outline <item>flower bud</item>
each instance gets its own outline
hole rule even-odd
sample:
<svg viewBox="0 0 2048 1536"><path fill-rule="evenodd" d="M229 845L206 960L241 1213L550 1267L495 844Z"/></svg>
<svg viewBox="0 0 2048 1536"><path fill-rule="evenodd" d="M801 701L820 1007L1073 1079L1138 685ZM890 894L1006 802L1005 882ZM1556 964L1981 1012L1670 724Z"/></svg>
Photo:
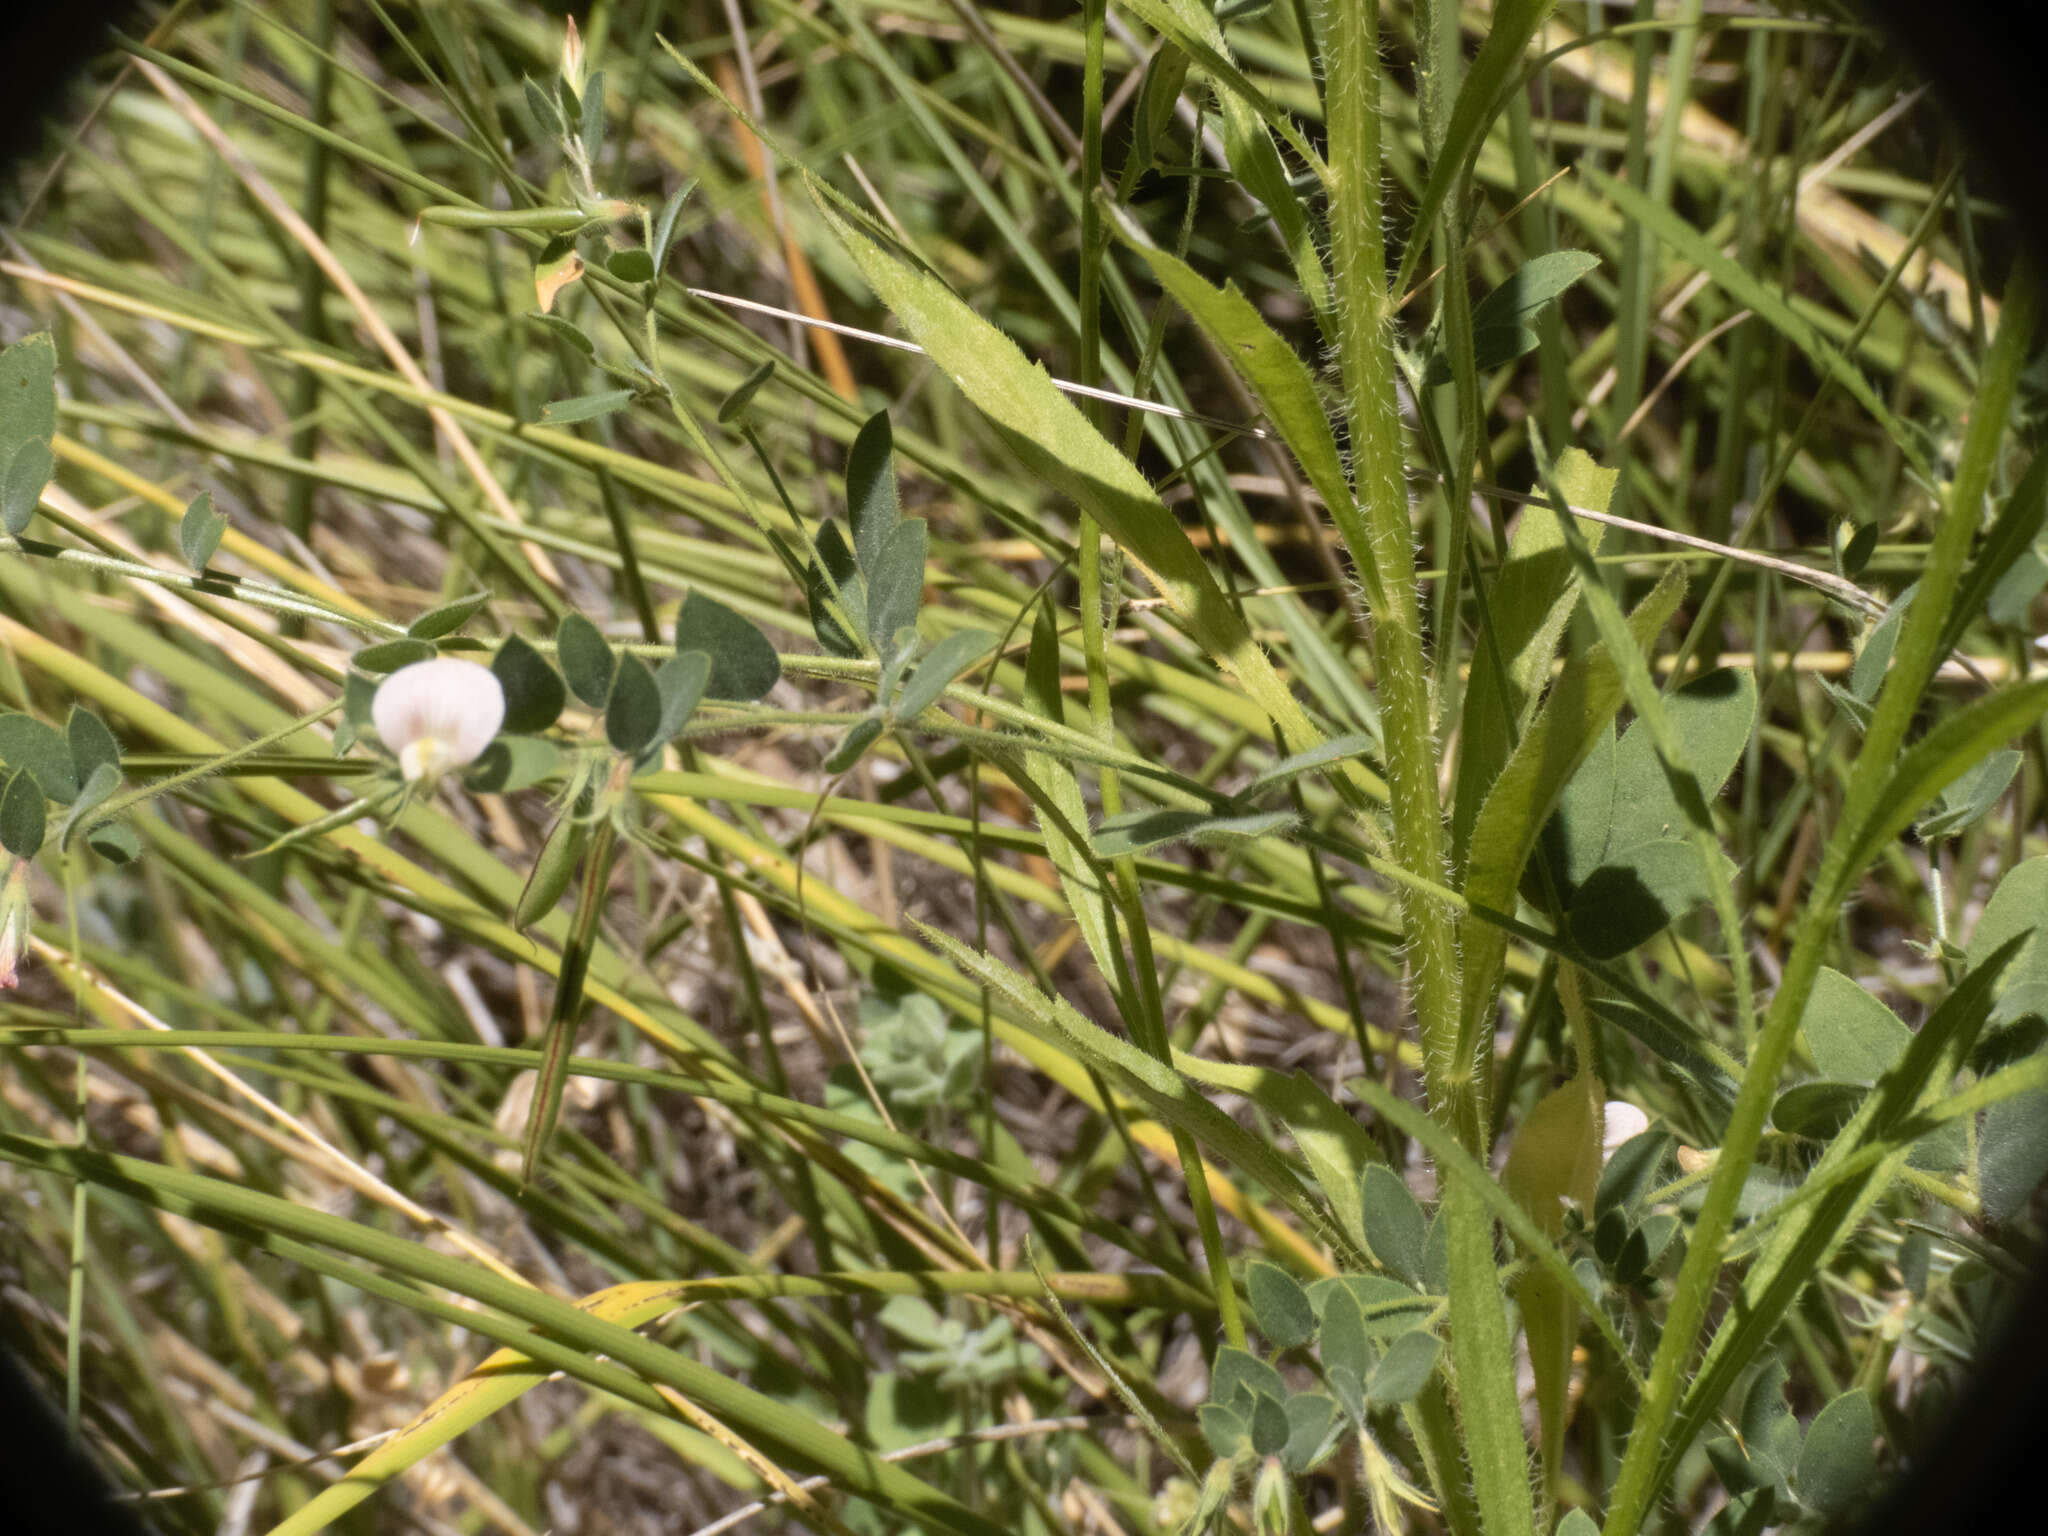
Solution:
<svg viewBox="0 0 2048 1536"><path fill-rule="evenodd" d="M570 15L567 19L565 39L561 60L560 71L562 77L576 94L581 97L585 81L585 61L583 44L574 17Z"/></svg>

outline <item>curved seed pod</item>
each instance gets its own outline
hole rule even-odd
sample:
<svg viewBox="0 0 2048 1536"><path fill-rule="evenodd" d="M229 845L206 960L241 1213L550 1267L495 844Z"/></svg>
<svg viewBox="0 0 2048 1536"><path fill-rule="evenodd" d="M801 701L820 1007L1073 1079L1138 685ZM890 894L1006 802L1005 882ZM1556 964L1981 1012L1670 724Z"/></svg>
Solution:
<svg viewBox="0 0 2048 1536"><path fill-rule="evenodd" d="M550 833L536 861L514 911L513 926L522 931L545 918L557 905L573 876L584 841L586 826L571 813L563 815Z"/></svg>

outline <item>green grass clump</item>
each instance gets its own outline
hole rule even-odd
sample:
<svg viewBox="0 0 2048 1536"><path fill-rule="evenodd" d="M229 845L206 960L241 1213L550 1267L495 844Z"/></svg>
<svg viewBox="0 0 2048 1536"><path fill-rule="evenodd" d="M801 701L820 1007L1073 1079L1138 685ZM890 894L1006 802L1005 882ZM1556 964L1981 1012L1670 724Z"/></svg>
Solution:
<svg viewBox="0 0 2048 1536"><path fill-rule="evenodd" d="M1916 1450L2038 1247L2048 1122L2040 592L2048 583L2037 284L1936 111L1848 21L1705 11L1618 25L1605 7L1085 2L999 12L968 1L596 5L579 31L506 0L391 6L167 6L113 50L7 196L0 396L0 980L0 1321L114 1474L164 1530L721 1530L1131 1532L1821 1530Z"/></svg>

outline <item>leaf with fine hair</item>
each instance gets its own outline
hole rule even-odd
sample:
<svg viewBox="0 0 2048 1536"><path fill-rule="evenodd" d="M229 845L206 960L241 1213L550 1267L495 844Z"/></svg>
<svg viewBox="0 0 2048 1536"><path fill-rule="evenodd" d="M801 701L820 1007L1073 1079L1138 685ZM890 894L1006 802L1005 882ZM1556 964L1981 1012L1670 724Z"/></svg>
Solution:
<svg viewBox="0 0 2048 1536"><path fill-rule="evenodd" d="M846 221L825 194L813 186L814 202L878 295L930 355L935 365L974 403L1035 474L1090 513L1140 567L1196 641L1232 675L1283 732L1289 750L1304 750L1322 739L1253 638L1236 606L1227 600L1187 535L1137 469L1102 437L1037 364L1028 363L1013 341L977 315L933 277L903 264Z"/></svg>
<svg viewBox="0 0 2048 1536"><path fill-rule="evenodd" d="M752 702L766 695L781 677L781 661L774 648L755 625L730 608L698 590L686 595L675 622L674 639L676 652L701 651L710 657L711 669L704 690L704 697L724 701Z"/></svg>

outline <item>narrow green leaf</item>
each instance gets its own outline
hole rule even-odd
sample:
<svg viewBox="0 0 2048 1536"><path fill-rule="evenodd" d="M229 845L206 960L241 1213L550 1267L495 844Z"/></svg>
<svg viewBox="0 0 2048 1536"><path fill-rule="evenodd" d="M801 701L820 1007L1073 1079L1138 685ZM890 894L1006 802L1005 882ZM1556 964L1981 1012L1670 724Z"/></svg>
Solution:
<svg viewBox="0 0 2048 1536"><path fill-rule="evenodd" d="M1871 521L1858 526L1843 546L1841 552L1841 573L1850 580L1857 580L1867 568L1876 549L1881 530L1879 522Z"/></svg>
<svg viewBox="0 0 2048 1536"><path fill-rule="evenodd" d="M820 645L828 654L844 658L858 658L864 653L858 635L866 633L866 591L852 550L848 546L836 520L828 520L820 526L815 541L818 558L807 569L807 595L813 630Z"/></svg>
<svg viewBox="0 0 2048 1536"><path fill-rule="evenodd" d="M52 448L39 441L22 443L0 466L0 523L11 536L19 536L28 526L38 509L41 495L54 475L55 463Z"/></svg>
<svg viewBox="0 0 2048 1536"><path fill-rule="evenodd" d="M866 715L849 728L825 760L822 766L827 773L838 775L850 770L883 733L886 727L885 719L877 715Z"/></svg>
<svg viewBox="0 0 2048 1536"><path fill-rule="evenodd" d="M681 731L704 696L713 666L710 654L699 650L687 650L667 659L654 672L654 680L661 699L660 723L653 746L664 744Z"/></svg>
<svg viewBox="0 0 2048 1536"><path fill-rule="evenodd" d="M695 178L690 178L678 187L665 201L656 221L651 251L656 274L665 270L675 240L680 213L697 184Z"/></svg>
<svg viewBox="0 0 2048 1536"><path fill-rule="evenodd" d="M1362 1334L1368 1339L1394 1338L1418 1326L1441 1305L1441 1294L1424 1294L1409 1284L1384 1276L1348 1273L1321 1278L1308 1286L1309 1301L1320 1319L1327 1320L1334 1296L1343 1291L1357 1311Z"/></svg>
<svg viewBox="0 0 2048 1536"><path fill-rule="evenodd" d="M885 658L901 655L897 639L901 631L914 628L921 602L926 560L927 524L923 518L904 519L890 531L873 565L862 564L867 581L867 635L877 655Z"/></svg>
<svg viewBox="0 0 2048 1536"><path fill-rule="evenodd" d="M1093 836L1097 856L1108 861L1170 843L1184 841L1227 844L1272 836L1293 826L1299 819L1292 810L1230 815L1179 809L1128 812L1103 820Z"/></svg>
<svg viewBox="0 0 2048 1536"><path fill-rule="evenodd" d="M561 317L537 311L526 312L525 318L536 323L555 337L567 344L587 358L595 358L595 344L589 336L579 328Z"/></svg>
<svg viewBox="0 0 2048 1536"><path fill-rule="evenodd" d="M1938 798L1935 810L1919 823L1917 830L1922 841L1955 836L1984 818L2003 796L2016 775L2022 760L2018 751L2008 749L1990 754L1951 783Z"/></svg>
<svg viewBox="0 0 2048 1536"><path fill-rule="evenodd" d="M134 830L123 822L107 822L89 829L86 834L87 845L95 852L117 864L126 864L140 857L142 843Z"/></svg>
<svg viewBox="0 0 2048 1536"><path fill-rule="evenodd" d="M758 365L722 399L716 414L720 425L728 425L745 413L758 393L774 376L777 366L776 360L771 357Z"/></svg>
<svg viewBox="0 0 2048 1536"><path fill-rule="evenodd" d="M1822 1141L1832 1138L1850 1121L1869 1090L1866 1084L1825 1080L1813 1080L1790 1087L1778 1097L1772 1108L1771 1122L1775 1128L1787 1134Z"/></svg>
<svg viewBox="0 0 2048 1536"><path fill-rule="evenodd" d="M557 426L587 421L621 410L630 404L635 396L635 390L617 389L554 401L543 405L536 420L541 424Z"/></svg>
<svg viewBox="0 0 2048 1536"><path fill-rule="evenodd" d="M1146 66L1132 118L1132 143L1128 162L1119 179L1119 195L1127 197L1137 181L1157 161L1160 148L1175 116L1176 106L1185 85L1190 61L1185 51L1167 42L1154 51Z"/></svg>
<svg viewBox="0 0 2048 1536"><path fill-rule="evenodd" d="M1250 1430L1253 1449L1260 1456L1276 1456L1286 1448L1290 1435L1290 1425L1283 1400L1266 1396L1261 1396L1255 1399L1250 1417Z"/></svg>
<svg viewBox="0 0 2048 1536"><path fill-rule="evenodd" d="M582 93L579 132L586 162L595 167L601 158L606 127L602 71L595 71L589 76Z"/></svg>
<svg viewBox="0 0 2048 1536"><path fill-rule="evenodd" d="M522 83L526 104L537 135L543 139L559 141L565 137L565 127L559 106L552 96L530 78L523 78Z"/></svg>
<svg viewBox="0 0 2048 1536"><path fill-rule="evenodd" d="M407 636L416 639L434 641L457 632L491 600L491 593L478 592L432 609L416 618L407 628Z"/></svg>
<svg viewBox="0 0 2048 1536"><path fill-rule="evenodd" d="M945 689L982 659L997 643L997 638L988 632L974 629L965 629L952 632L936 643L918 664L891 705L892 714L909 724L936 702Z"/></svg>
<svg viewBox="0 0 2048 1536"><path fill-rule="evenodd" d="M2043 562L2037 544L2048 516L2048 454L2037 453L1992 522L1963 578L1937 644L1937 656L1944 659L1960 642L1967 628L1988 608L1995 622L2024 622L2024 604L2048 578L2048 563ZM2018 617L2001 619L2001 613L2018 608ZM2020 590L2027 594L2016 602Z"/></svg>
<svg viewBox="0 0 2048 1536"><path fill-rule="evenodd" d="M853 547L859 569L872 581L882 566L884 546L896 528L901 512L894 468L892 426L886 411L878 411L863 423L849 451L845 470L848 522L853 534Z"/></svg>
<svg viewBox="0 0 2048 1536"><path fill-rule="evenodd" d="M417 663L433 659L437 653L435 647L429 642L409 638L384 642L366 647L353 654L350 659L352 668L371 676L381 677Z"/></svg>
<svg viewBox="0 0 2048 1536"><path fill-rule="evenodd" d="M1335 1289L1327 1292L1321 1322L1320 1355L1327 1376L1341 1370L1349 1373L1362 1386L1373 1365L1364 1313L1356 1300L1346 1289Z"/></svg>
<svg viewBox="0 0 2048 1536"><path fill-rule="evenodd" d="M1286 756L1255 776L1236 797L1240 800L1247 800L1296 778L1332 767L1348 759L1364 755L1373 748L1373 738L1363 733L1348 733L1330 739L1313 748Z"/></svg>
<svg viewBox="0 0 2048 1536"><path fill-rule="evenodd" d="M521 932L544 920L557 907L575 872L577 861L584 844L587 826L571 812L559 817L544 843L512 912L512 925Z"/></svg>
<svg viewBox="0 0 2048 1536"><path fill-rule="evenodd" d="M1653 1127L1626 1141L1609 1156L1600 1174L1592 1213L1596 1221L1611 1211L1637 1213L1643 1200L1662 1178L1676 1141L1671 1133Z"/></svg>
<svg viewBox="0 0 2048 1536"><path fill-rule="evenodd" d="M1339 525L1356 520L1351 489L1325 401L1306 363L1275 331L1233 283L1218 290L1178 258L1150 243L1134 221L1111 210L1111 227L1144 259L1164 288L1214 340L1247 383L1321 499ZM1378 571L1361 570L1369 597L1378 593ZM1353 550L1370 549L1368 540L1346 537Z"/></svg>
<svg viewBox="0 0 2048 1536"><path fill-rule="evenodd" d="M1854 840L1843 868L1861 871L1886 844L1903 832L1923 806L1990 752L2033 726L2048 709L2048 680L2011 686L1973 702L1943 719L1899 758L1878 793L1870 815L1854 828Z"/></svg>

